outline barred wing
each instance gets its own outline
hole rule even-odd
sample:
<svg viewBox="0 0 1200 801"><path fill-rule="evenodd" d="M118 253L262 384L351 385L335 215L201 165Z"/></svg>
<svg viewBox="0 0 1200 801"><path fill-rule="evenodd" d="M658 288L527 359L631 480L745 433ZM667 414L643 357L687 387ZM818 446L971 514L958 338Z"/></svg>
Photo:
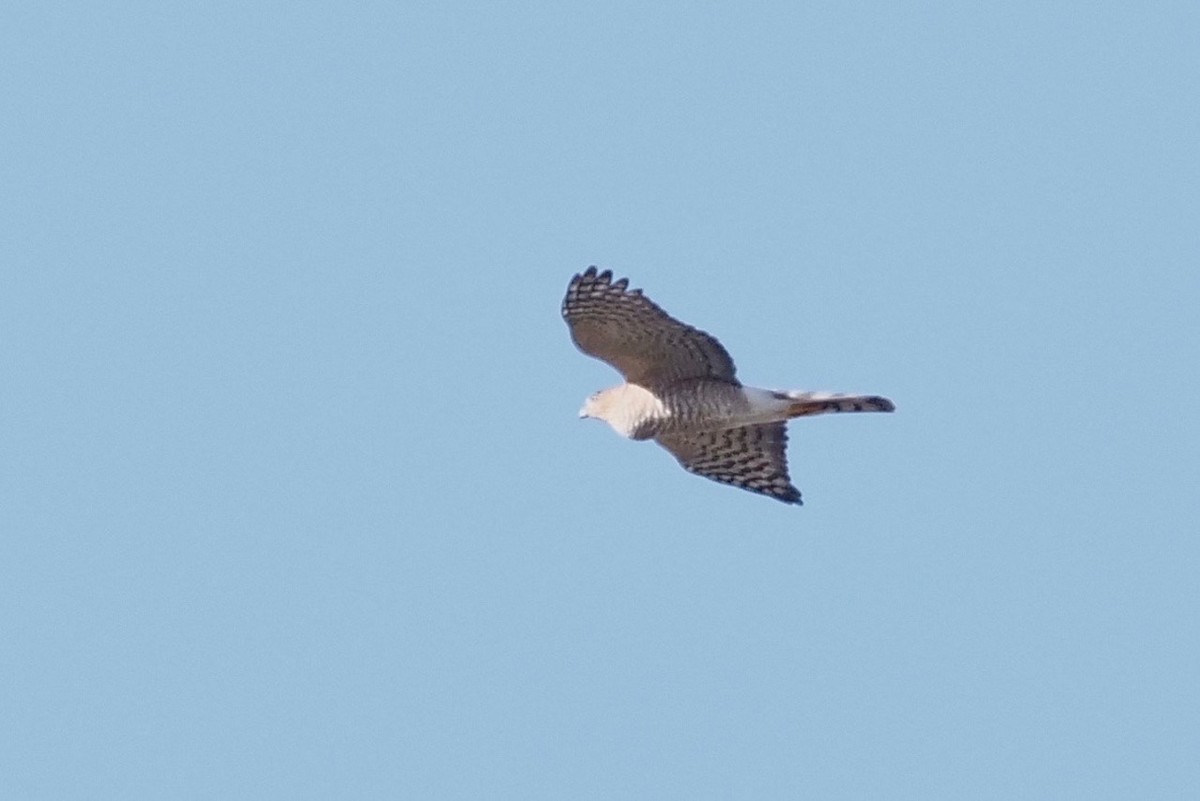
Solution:
<svg viewBox="0 0 1200 801"><path fill-rule="evenodd" d="M802 504L801 493L791 484L786 461L787 432L784 421L723 430L663 435L656 437L656 441L674 455L686 470L706 478L772 497L786 503Z"/></svg>
<svg viewBox="0 0 1200 801"><path fill-rule="evenodd" d="M613 366L631 383L646 385L662 384L690 378L711 378L738 384L732 359L723 346L712 336L673 318L642 294L641 289L627 290L628 278L613 282L611 270L600 272L590 266L585 272L575 275L568 286L561 310L573 340L580 350Z"/></svg>

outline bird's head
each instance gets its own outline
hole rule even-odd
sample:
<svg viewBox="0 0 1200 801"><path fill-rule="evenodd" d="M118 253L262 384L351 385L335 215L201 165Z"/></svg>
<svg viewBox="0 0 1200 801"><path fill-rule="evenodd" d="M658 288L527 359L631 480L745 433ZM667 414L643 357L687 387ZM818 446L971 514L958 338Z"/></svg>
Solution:
<svg viewBox="0 0 1200 801"><path fill-rule="evenodd" d="M647 425L668 414L663 403L648 390L639 386L626 383L600 391L588 397L580 411L580 418L594 418L604 421L622 436L635 439L643 439L653 435L654 427Z"/></svg>
<svg viewBox="0 0 1200 801"><path fill-rule="evenodd" d="M579 419L595 418L599 416L598 399L601 393L597 392L586 398L579 412Z"/></svg>
<svg viewBox="0 0 1200 801"><path fill-rule="evenodd" d="M611 388L593 393L587 398L579 412L580 419L591 418L605 420L609 419L608 413L614 402L615 391L619 388Z"/></svg>

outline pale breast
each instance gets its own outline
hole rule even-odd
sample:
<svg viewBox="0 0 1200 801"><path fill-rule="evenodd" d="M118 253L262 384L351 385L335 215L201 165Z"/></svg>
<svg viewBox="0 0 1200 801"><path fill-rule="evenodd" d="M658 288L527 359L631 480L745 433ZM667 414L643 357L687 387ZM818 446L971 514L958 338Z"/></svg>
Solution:
<svg viewBox="0 0 1200 801"><path fill-rule="evenodd" d="M617 432L626 437L639 440L653 437L661 428L663 422L671 417L671 413L662 399L657 395L644 387L634 384L625 384L610 391L613 396L612 401L605 410L604 417Z"/></svg>

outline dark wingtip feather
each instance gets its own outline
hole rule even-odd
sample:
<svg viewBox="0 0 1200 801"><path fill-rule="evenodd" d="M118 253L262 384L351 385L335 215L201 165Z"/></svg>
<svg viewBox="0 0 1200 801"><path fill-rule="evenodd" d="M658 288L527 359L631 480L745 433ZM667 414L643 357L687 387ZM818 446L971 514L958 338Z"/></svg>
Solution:
<svg viewBox="0 0 1200 801"><path fill-rule="evenodd" d="M771 496L776 498L776 499L788 504L802 506L803 504L801 493L793 487L788 487L787 489Z"/></svg>
<svg viewBox="0 0 1200 801"><path fill-rule="evenodd" d="M618 292L639 296L643 293L641 289L628 290L629 278L623 278L614 281L612 269L601 270L593 264L581 273L577 273L572 279L571 286L576 287L585 283L595 285L605 285Z"/></svg>

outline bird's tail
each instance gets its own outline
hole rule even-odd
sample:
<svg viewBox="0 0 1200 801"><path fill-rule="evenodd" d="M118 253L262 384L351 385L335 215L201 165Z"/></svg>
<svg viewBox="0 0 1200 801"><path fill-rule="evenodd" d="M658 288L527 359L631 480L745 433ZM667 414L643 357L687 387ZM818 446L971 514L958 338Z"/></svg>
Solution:
<svg viewBox="0 0 1200 801"><path fill-rule="evenodd" d="M788 401L787 416L791 418L827 413L858 412L893 412L896 406L888 399L880 396L866 395L856 395L822 392L810 392L792 391L776 393L779 399Z"/></svg>

